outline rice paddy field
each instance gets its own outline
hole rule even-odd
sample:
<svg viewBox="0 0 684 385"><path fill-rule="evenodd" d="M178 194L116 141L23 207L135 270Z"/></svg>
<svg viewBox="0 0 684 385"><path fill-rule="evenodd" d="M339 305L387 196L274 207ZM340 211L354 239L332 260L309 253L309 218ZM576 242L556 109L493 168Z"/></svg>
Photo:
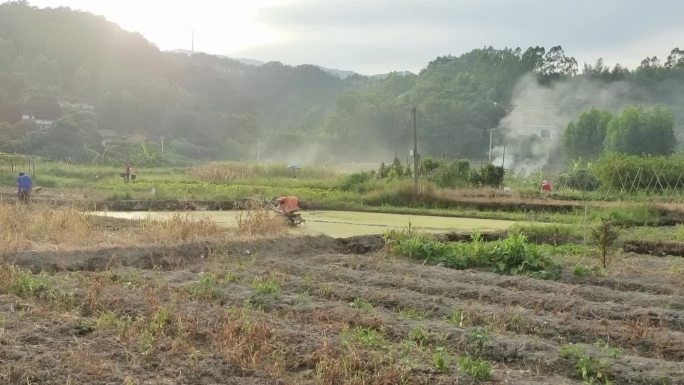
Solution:
<svg viewBox="0 0 684 385"><path fill-rule="evenodd" d="M408 215L343 211L312 210L303 212L302 216L306 222L292 233L313 235L322 234L337 238L373 234L382 234L387 231L404 229L410 226L418 231L425 232L450 232L504 230L517 222L505 220L430 216L422 215ZM191 218L198 219L208 219L218 224L230 227L237 226L238 218L243 215L245 211L197 211L185 213ZM141 219L169 218L177 213L171 212L99 212L95 214L114 218Z"/></svg>

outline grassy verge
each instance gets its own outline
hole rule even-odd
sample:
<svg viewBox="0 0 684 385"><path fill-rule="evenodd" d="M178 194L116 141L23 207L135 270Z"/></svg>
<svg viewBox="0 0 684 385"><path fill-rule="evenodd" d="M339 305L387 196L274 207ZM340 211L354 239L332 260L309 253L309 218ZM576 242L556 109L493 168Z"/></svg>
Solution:
<svg viewBox="0 0 684 385"><path fill-rule="evenodd" d="M664 213L652 204L631 202L613 203L608 208L594 202L578 203L523 195L523 190L512 193L490 188L474 189L440 189L427 182L421 182L417 188L408 180L380 180L365 174L343 175L328 167L303 167L294 177L294 171L285 165L261 165L241 163L217 163L189 168L154 168L137 170L137 179L125 184L117 167L80 166L57 163L39 163L32 175L36 186L44 187L42 194L46 196L66 196L72 199L105 200L127 200L232 201L258 196L269 198L284 195L296 195L311 208L406 214L417 214L573 224L588 223L609 215L619 225L634 226L660 223ZM6 169L0 171L0 181L8 186L5 192L10 193L15 182L15 173Z"/></svg>

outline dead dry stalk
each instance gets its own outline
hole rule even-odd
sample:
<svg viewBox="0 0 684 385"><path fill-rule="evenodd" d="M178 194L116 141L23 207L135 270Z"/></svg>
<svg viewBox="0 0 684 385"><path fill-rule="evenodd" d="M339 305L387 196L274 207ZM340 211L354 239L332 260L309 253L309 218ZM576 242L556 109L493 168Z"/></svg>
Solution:
<svg viewBox="0 0 684 385"><path fill-rule="evenodd" d="M45 243L74 244L86 244L92 236L94 226L90 217L71 207L60 207L37 205L19 205L0 201L0 251L5 251L22 249L30 246L32 242Z"/></svg>
<svg viewBox="0 0 684 385"><path fill-rule="evenodd" d="M143 234L146 239L151 239L161 241L193 241L218 237L222 234L227 233L224 229L209 218L194 218L188 213L176 213L171 218L160 220L143 220L140 224Z"/></svg>
<svg viewBox="0 0 684 385"><path fill-rule="evenodd" d="M237 220L237 225L238 233L242 235L271 235L280 234L284 232L286 228L286 224L283 218L279 217L265 205L258 202L249 202L245 210L238 215Z"/></svg>

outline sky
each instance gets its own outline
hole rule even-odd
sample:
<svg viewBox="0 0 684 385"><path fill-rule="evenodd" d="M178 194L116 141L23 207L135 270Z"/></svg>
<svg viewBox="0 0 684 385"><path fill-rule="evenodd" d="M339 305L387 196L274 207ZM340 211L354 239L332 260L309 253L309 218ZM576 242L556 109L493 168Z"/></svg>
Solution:
<svg viewBox="0 0 684 385"><path fill-rule="evenodd" d="M417 72L438 56L451 55L457 56L476 48L491 46L495 48L541 46L548 48L561 44L567 54L576 58L580 64L593 63L600 57L610 66L617 64L634 69L646 56L658 56L663 62L673 47L684 48L684 1L676 0L340 0L29 0L30 4L43 8L65 6L102 15L127 30L139 32L163 50L191 49L194 35L194 50L213 54L267 61L279 61L289 65L312 64L370 75L405 70Z"/></svg>

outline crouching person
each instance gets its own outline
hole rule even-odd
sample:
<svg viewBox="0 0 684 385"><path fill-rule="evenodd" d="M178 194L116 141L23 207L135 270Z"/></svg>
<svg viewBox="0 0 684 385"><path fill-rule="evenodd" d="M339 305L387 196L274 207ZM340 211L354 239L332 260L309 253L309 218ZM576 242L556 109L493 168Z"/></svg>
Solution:
<svg viewBox="0 0 684 385"><path fill-rule="evenodd" d="M24 173L25 172L20 172L17 179L17 183L18 197L19 201L23 203L27 203L29 202L32 189L32 182L29 176Z"/></svg>

